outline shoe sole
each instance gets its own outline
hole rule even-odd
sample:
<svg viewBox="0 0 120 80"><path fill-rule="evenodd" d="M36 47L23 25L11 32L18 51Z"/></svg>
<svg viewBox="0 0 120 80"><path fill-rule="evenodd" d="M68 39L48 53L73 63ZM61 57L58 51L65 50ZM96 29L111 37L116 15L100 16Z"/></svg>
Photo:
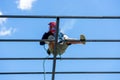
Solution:
<svg viewBox="0 0 120 80"><path fill-rule="evenodd" d="M84 44L86 44L86 39L84 35L80 35L80 41Z"/></svg>

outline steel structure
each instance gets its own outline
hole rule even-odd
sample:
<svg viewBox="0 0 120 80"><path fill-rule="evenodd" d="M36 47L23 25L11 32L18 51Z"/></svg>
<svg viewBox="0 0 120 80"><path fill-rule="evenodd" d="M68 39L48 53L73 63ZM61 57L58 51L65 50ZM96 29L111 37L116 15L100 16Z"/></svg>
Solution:
<svg viewBox="0 0 120 80"><path fill-rule="evenodd" d="M49 60L53 60L53 67L52 72L46 72L46 74L52 74L52 76L51 80L55 80L55 74L120 74L120 72L116 72L112 71L106 72L103 71L99 72L57 72L55 71L56 67L56 60L62 59L63 60L120 60L119 56L118 58L110 57L112 58L98 58L100 57L96 58L56 58L56 54L54 57L55 58L0 58L0 60L45 60L45 59ZM55 18L56 20L57 26L55 40L55 46L54 53L58 52L56 50L56 48L58 39L59 25L59 20L62 18L67 18L72 19L70 18L81 19L120 19L120 16L48 16L32 15L0 15L0 18ZM44 40L32 39L0 39L0 42L37 42L42 41ZM44 74L44 72L0 72L0 75L11 75L15 74L13 75L18 74ZM112 40L86 40L86 42L120 42L120 40L114 40L110 39ZM80 40L75 40L78 41Z"/></svg>

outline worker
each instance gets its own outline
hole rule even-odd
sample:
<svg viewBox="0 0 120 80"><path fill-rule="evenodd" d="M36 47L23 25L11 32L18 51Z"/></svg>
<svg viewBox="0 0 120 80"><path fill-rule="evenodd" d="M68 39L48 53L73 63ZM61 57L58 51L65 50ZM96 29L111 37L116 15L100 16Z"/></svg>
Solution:
<svg viewBox="0 0 120 80"><path fill-rule="evenodd" d="M52 41L40 41L40 45L43 45L48 44L48 48L47 51L48 55L52 54L57 56L58 55L62 55L68 47L69 46L72 44L85 44L86 43L85 40L85 36L84 35L80 35L80 41L73 41L76 39L73 39L69 38L69 37L61 32L58 33L58 40L56 48L57 46L56 50L57 48L56 53L54 52L55 46L55 41L52 40L55 40L56 30L56 22L51 22L47 25L49 25L49 31L44 33L42 37L42 40L47 40L45 39L50 40Z"/></svg>

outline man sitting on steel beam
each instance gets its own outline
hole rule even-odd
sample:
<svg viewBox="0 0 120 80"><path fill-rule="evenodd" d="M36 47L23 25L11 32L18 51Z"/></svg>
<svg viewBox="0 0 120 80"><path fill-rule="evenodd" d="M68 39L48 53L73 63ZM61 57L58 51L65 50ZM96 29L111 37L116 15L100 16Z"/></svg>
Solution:
<svg viewBox="0 0 120 80"><path fill-rule="evenodd" d="M56 55L62 55L68 47L69 46L72 44L85 44L86 43L85 39L86 40L84 35L80 35L80 41L75 41L75 39L70 38L66 35L61 32L59 32L58 34L58 38L57 49L56 47L57 51L56 49ZM40 40L40 45L43 45L48 44L48 47L47 52L49 56L52 52L53 55L55 55L54 51L55 47L54 49L55 45L55 41L52 40L56 40L55 39L56 29L56 22L51 22L47 25L49 25L49 31L44 33L42 37L42 40L47 40L46 41L41 41ZM50 40L52 41L47 41L48 40Z"/></svg>

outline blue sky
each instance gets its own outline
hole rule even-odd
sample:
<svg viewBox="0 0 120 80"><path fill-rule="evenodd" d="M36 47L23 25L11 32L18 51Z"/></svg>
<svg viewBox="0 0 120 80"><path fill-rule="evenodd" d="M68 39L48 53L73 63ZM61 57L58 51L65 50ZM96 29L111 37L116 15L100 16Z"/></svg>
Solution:
<svg viewBox="0 0 120 80"><path fill-rule="evenodd" d="M120 5L119 6L120 0L48 0L10 0L1 0L0 3L0 15L45 15L54 16L52 15L59 16L119 16L120 14L120 9L119 11ZM60 19L60 30L61 30L70 37L73 38L79 39L80 34L84 34L85 35L87 39L120 39L120 20L118 19L64 19ZM48 23L51 21L55 21L55 19L28 19L24 18L19 19L15 18L0 18L0 39L41 39L43 33L48 31ZM106 43L102 42L92 42L90 43L86 43L86 45L76 44L78 45L71 45L62 56L63 57L120 57L120 43L115 42L115 43L110 42ZM96 60L98 61L90 60L82 60L74 61L70 60L66 61L62 60L57 60L57 64L56 71L89 71L120 71L120 64L119 66L120 61L114 60L101 60ZM19 42L1 42L0 45L0 58L12 57L16 58L23 57L38 57L36 58L46 57L47 55L42 45L41 47L38 42L23 42L17 43ZM43 61L35 61L29 60L31 61L0 61L0 72L33 72L31 71L36 72L36 71L41 72L43 71ZM118 80L120 79L120 75L118 74L81 74L77 75L77 74L72 75L68 74L58 74L60 75L56 75L56 79L54 80L72 80L76 79L85 80ZM36 80L44 80L44 79L43 75L0 75L0 79L3 80ZM52 61L48 60L45 64L46 71L52 71ZM51 75L46 75L46 80L51 80ZM49 57L53 57L52 55ZM47 49L47 44L46 47Z"/></svg>

